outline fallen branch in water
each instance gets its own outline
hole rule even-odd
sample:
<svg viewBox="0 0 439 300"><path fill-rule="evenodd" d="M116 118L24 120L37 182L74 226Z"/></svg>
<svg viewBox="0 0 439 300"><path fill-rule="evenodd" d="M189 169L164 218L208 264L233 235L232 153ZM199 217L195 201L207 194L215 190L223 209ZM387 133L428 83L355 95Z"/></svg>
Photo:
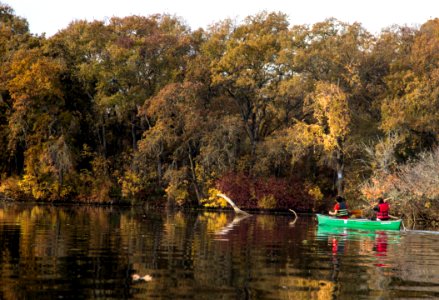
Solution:
<svg viewBox="0 0 439 300"><path fill-rule="evenodd" d="M289 210L294 213L295 217L294 221L293 221L288 224L293 225L296 223L296 222L298 218L298 216L296 212L294 210L290 209Z"/></svg>
<svg viewBox="0 0 439 300"><path fill-rule="evenodd" d="M230 198L223 194L220 193L216 195L223 198L234 208L235 213L239 214L250 215L250 214L242 210L237 206L236 205Z"/></svg>

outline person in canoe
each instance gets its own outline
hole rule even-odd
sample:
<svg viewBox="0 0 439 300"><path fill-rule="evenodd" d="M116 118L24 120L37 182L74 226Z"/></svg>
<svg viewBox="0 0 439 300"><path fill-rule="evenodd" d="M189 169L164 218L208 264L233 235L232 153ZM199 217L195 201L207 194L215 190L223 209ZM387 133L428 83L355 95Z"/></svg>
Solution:
<svg viewBox="0 0 439 300"><path fill-rule="evenodd" d="M336 203L333 209L333 211L329 211L329 215L334 216L338 218L345 219L347 219L349 216L348 208L344 198L342 196L338 195L335 199Z"/></svg>
<svg viewBox="0 0 439 300"><path fill-rule="evenodd" d="M375 211L376 215L376 220L388 220L390 219L389 214L390 207L388 203L384 201L384 199L380 197L377 200L377 205L372 209Z"/></svg>

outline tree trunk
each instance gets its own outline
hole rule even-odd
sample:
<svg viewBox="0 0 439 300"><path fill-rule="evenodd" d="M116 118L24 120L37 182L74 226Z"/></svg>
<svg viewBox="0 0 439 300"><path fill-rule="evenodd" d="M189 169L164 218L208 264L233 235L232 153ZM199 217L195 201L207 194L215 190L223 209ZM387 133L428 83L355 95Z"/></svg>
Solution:
<svg viewBox="0 0 439 300"><path fill-rule="evenodd" d="M131 116L131 130L132 138L133 148L133 152L136 152L137 150L137 143L135 131L135 113L133 112Z"/></svg>
<svg viewBox="0 0 439 300"><path fill-rule="evenodd" d="M160 154L157 158L157 178L158 186L161 187L162 170L162 164Z"/></svg>
<svg viewBox="0 0 439 300"><path fill-rule="evenodd" d="M63 171L61 168L59 171L58 179L58 183L57 196L59 200L60 197L61 191L63 183Z"/></svg>
<svg viewBox="0 0 439 300"><path fill-rule="evenodd" d="M103 155L106 159L107 148L106 137L105 118L104 117L104 121L102 125L102 139L103 151Z"/></svg>
<svg viewBox="0 0 439 300"><path fill-rule="evenodd" d="M337 141L336 160L336 184L337 194L343 196L344 194L344 161L343 146L343 142L340 137L339 139L338 137Z"/></svg>
<svg viewBox="0 0 439 300"><path fill-rule="evenodd" d="M191 173L194 188L197 199L197 203L199 206L201 202L201 198L202 198L200 194L198 183L196 176L196 174L194 164L191 153L191 148L190 146L188 147L189 153L189 158Z"/></svg>

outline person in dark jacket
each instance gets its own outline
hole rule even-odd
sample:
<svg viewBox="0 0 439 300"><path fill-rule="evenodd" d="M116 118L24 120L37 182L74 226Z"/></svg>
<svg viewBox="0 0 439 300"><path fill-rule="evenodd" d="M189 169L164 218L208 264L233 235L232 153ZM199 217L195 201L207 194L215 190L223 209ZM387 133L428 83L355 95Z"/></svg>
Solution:
<svg viewBox="0 0 439 300"><path fill-rule="evenodd" d="M335 216L338 218L347 219L349 216L348 208L346 204L345 199L341 196L337 196L335 199L337 203L335 205L333 209L333 211L329 211L329 215Z"/></svg>
<svg viewBox="0 0 439 300"><path fill-rule="evenodd" d="M384 201L384 199L380 197L377 200L377 204L373 209L376 213L376 219L379 220L386 220L390 219L389 214L390 207L388 203Z"/></svg>

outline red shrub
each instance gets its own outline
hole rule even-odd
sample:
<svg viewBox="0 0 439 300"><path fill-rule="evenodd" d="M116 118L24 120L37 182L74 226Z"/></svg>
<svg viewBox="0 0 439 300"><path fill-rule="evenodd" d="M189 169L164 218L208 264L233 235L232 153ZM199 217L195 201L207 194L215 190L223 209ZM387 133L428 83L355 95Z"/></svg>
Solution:
<svg viewBox="0 0 439 300"><path fill-rule="evenodd" d="M223 192L235 202L240 208L247 209L258 209L258 200L268 196L273 196L276 200L276 206L274 209L282 210L290 208L298 212L309 212L312 208L314 200L307 192L302 182L296 179L290 178L277 178L273 177L267 178L251 178L244 174L239 174L229 173L220 178L216 183L216 188Z"/></svg>

